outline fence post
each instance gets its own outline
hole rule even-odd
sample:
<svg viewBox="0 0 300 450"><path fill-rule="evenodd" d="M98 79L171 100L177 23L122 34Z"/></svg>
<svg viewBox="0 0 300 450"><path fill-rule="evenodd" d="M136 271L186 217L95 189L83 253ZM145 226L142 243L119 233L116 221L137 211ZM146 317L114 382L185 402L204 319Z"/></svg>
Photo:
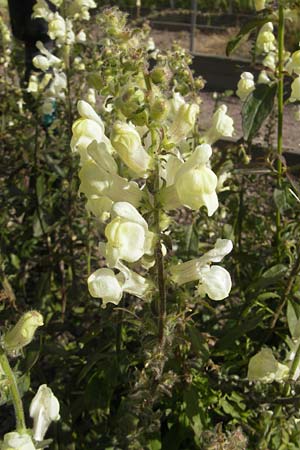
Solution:
<svg viewBox="0 0 300 450"><path fill-rule="evenodd" d="M194 52L195 42L194 44L196 26L197 20L197 0L191 0L191 19L190 38L190 51L193 52Z"/></svg>

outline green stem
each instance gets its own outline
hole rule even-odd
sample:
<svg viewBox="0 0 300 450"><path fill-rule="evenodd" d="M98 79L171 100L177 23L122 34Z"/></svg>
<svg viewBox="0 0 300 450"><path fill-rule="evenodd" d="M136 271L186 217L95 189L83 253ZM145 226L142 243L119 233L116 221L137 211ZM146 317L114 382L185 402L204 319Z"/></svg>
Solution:
<svg viewBox="0 0 300 450"><path fill-rule="evenodd" d="M156 152L156 169L154 187L154 215L155 225L157 237L157 242L155 251L155 255L157 276L158 290L159 294L158 301L158 331L160 345L164 343L164 333L166 313L166 293L165 278L164 257L162 253L161 239L160 218L161 211L160 188L160 184L159 169L160 165L159 156L159 148ZM155 145L155 133L152 132L152 144Z"/></svg>
<svg viewBox="0 0 300 450"><path fill-rule="evenodd" d="M21 398L15 376L11 368L7 357L3 349L0 349L0 364L3 371L8 381L13 404L15 412L16 422L16 428L17 432L22 433L26 433L26 426L24 413L23 406Z"/></svg>
<svg viewBox="0 0 300 450"><path fill-rule="evenodd" d="M282 184L282 170L283 168L282 163L283 141L283 115L284 103L283 99L284 83L284 10L283 3L280 1L279 8L278 40L278 90L277 94L278 108L277 135L277 150L278 154L277 169L277 188L281 190ZM281 216L279 208L277 208L276 215L276 239L277 249L279 244L280 238L281 220Z"/></svg>

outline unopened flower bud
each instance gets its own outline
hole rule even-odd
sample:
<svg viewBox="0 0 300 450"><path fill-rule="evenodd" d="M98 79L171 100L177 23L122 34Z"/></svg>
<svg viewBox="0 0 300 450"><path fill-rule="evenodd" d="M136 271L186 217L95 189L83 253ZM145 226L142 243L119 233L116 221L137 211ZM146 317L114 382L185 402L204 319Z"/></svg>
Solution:
<svg viewBox="0 0 300 450"><path fill-rule="evenodd" d="M168 73L166 68L162 67L156 67L151 71L150 75L151 79L154 84L166 83L168 80Z"/></svg>
<svg viewBox="0 0 300 450"><path fill-rule="evenodd" d="M151 105L150 116L151 118L155 120L162 121L167 117L169 110L169 106L166 100L162 98L155 98L155 99Z"/></svg>
<svg viewBox="0 0 300 450"><path fill-rule="evenodd" d="M35 311L29 311L22 316L14 327L4 335L4 346L7 352L12 353L17 352L30 343L33 339L37 328L43 325L43 316L39 312Z"/></svg>
<svg viewBox="0 0 300 450"><path fill-rule="evenodd" d="M122 113L126 117L131 118L131 116L138 112L141 108L143 104L145 99L145 95L143 91L139 88L135 86L130 86L125 89L117 100L116 102L116 106L119 107Z"/></svg>

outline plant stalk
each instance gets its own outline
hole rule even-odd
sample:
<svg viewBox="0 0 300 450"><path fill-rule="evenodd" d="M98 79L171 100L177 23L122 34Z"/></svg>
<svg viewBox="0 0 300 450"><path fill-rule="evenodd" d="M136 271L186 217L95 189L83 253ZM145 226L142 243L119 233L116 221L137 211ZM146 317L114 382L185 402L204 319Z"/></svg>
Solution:
<svg viewBox="0 0 300 450"><path fill-rule="evenodd" d="M16 428L17 432L22 433L26 433L26 427L24 411L22 402L18 387L15 376L12 370L7 357L3 349L0 348L0 365L7 379L9 384L9 388L11 395L15 413L16 421Z"/></svg>
<svg viewBox="0 0 300 450"><path fill-rule="evenodd" d="M278 108L277 131L277 151L278 155L277 166L277 188L281 190L282 184L282 176L283 168L282 163L283 141L283 117L284 101L283 97L284 89L284 31L284 11L283 2L279 2L279 13L278 36L278 87L277 96ZM277 206L276 215L276 240L277 250L280 241L281 221L281 216L279 208Z"/></svg>

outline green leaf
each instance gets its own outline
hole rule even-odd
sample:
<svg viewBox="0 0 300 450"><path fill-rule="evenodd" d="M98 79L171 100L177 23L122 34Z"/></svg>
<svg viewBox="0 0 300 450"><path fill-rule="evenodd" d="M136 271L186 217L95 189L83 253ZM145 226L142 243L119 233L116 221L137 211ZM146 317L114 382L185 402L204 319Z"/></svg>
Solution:
<svg viewBox="0 0 300 450"><path fill-rule="evenodd" d="M228 42L226 49L226 55L228 56L238 47L241 42L242 38L244 37L257 27L260 27L271 20L271 16L265 16L263 17L255 18L242 26L238 34Z"/></svg>
<svg viewBox="0 0 300 450"><path fill-rule="evenodd" d="M286 272L288 267L283 264L276 264L264 272L262 276L264 278L271 279L275 280L282 277Z"/></svg>
<svg viewBox="0 0 300 450"><path fill-rule="evenodd" d="M259 130L265 120L273 109L274 101L275 96L277 91L277 84L273 83L271 86L264 84L259 84L252 93L250 93L245 102L242 109L242 125L243 129L244 139L248 141L253 139L253 138Z"/></svg>
<svg viewBox="0 0 300 450"><path fill-rule="evenodd" d="M298 339L300 336L300 306L293 302L289 301L288 300L287 311L287 319L289 328L291 335L294 339Z"/></svg>
<svg viewBox="0 0 300 450"><path fill-rule="evenodd" d="M187 255L196 254L198 254L199 244L199 238L198 231L195 225L196 224L192 224L187 227L186 241L185 245L186 247L186 251Z"/></svg>
<svg viewBox="0 0 300 450"><path fill-rule="evenodd" d="M290 205L289 204L289 192L283 189L279 189L275 188L273 195L274 201L276 205L277 208L279 209L280 213L284 213L285 211L289 209Z"/></svg>

